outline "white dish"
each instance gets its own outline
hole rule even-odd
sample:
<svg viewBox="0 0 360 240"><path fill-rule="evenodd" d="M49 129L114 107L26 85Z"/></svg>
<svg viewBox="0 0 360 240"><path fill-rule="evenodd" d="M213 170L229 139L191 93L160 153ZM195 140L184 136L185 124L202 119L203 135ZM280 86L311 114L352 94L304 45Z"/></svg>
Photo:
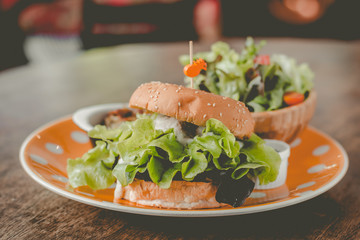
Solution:
<svg viewBox="0 0 360 240"><path fill-rule="evenodd" d="M256 179L255 184L255 189L271 189L279 187L283 185L286 181L288 164L288 159L290 155L290 146L286 143L282 141L270 139L265 139L267 145L273 148L279 153L281 160L278 177L275 181L265 185L260 185L258 179Z"/></svg>
<svg viewBox="0 0 360 240"><path fill-rule="evenodd" d="M96 125L101 123L101 122L105 117L107 113L113 110L119 109L122 108L129 108L128 103L110 103L108 104L104 104L91 106L82 108L78 110L73 114L72 118L75 124L83 130L87 132L91 130Z"/></svg>

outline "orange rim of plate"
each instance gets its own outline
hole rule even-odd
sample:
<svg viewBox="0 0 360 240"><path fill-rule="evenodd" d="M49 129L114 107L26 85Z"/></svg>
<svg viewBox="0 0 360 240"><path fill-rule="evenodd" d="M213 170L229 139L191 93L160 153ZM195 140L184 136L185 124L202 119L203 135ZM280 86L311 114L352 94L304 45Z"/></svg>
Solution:
<svg viewBox="0 0 360 240"><path fill-rule="evenodd" d="M67 159L80 157L92 147L86 133L73 123L72 118L69 116L50 123L36 130L26 138L21 147L20 154L20 161L26 172L37 182L46 188L65 197L93 206L124 212L147 215L185 217L205 217L239 215L266 211L293 205L310 199L319 195L328 190L338 183L346 173L348 166L348 157L342 146L336 141L327 135L311 127L307 127L301 135L290 144L291 150L286 183L278 188L266 190L254 190L243 206L237 208L225 207L213 209L187 210L165 209L138 205L125 200L118 203L113 202L115 184L107 189L95 191L86 186L73 189L69 187L66 170Z"/></svg>

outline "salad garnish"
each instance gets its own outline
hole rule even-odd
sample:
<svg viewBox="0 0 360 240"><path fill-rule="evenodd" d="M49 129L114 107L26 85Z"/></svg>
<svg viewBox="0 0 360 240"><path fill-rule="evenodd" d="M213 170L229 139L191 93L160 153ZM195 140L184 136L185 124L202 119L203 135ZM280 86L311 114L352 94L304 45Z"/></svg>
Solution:
<svg viewBox="0 0 360 240"><path fill-rule="evenodd" d="M248 37L245 43L245 47L239 52L230 48L229 44L220 41L211 45L211 51L195 53L194 57L203 59L207 64L207 71L202 71L197 76L193 77L194 83L194 88L203 90L244 102L250 111L255 112L270 111L293 105L293 101L285 100L284 95L288 96L291 92L303 95L303 102L313 87L313 82L314 74L306 63L298 65L294 59L281 54L265 55L260 55L259 52L266 42L262 41L256 44L253 38ZM185 66L190 63L188 55L182 55L179 59L181 64ZM190 85L190 77L185 77L186 84Z"/></svg>

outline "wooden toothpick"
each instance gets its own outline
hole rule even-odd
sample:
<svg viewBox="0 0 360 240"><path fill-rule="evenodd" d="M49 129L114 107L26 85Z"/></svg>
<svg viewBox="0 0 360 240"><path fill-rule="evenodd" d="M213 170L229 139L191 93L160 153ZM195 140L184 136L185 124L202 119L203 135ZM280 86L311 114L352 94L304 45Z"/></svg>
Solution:
<svg viewBox="0 0 360 240"><path fill-rule="evenodd" d="M193 41L189 41L189 48L190 64L194 63L193 62ZM191 80L191 88L194 88L194 81L192 77Z"/></svg>

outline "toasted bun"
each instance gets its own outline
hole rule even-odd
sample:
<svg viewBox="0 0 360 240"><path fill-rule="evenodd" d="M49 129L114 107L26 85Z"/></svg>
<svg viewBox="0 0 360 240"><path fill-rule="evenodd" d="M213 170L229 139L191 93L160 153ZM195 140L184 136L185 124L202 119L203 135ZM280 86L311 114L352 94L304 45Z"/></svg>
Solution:
<svg viewBox="0 0 360 240"><path fill-rule="evenodd" d="M156 207L165 208L188 209L216 208L228 205L216 202L215 195L218 187L209 182L197 182L173 181L169 189L163 189L154 183L153 182L136 179L130 185L123 187L118 181L115 191L115 202L119 202L123 199L142 205Z"/></svg>
<svg viewBox="0 0 360 240"><path fill-rule="evenodd" d="M250 137L254 130L255 123L251 116L251 115L244 103L225 97L203 91L177 85L157 82L153 82L149 83L143 84L136 89L131 98L129 103L131 107L145 109L149 111L154 112L173 117L181 121L189 122L199 126L205 126L206 121L211 118L217 119L224 123L235 136L240 139Z"/></svg>

